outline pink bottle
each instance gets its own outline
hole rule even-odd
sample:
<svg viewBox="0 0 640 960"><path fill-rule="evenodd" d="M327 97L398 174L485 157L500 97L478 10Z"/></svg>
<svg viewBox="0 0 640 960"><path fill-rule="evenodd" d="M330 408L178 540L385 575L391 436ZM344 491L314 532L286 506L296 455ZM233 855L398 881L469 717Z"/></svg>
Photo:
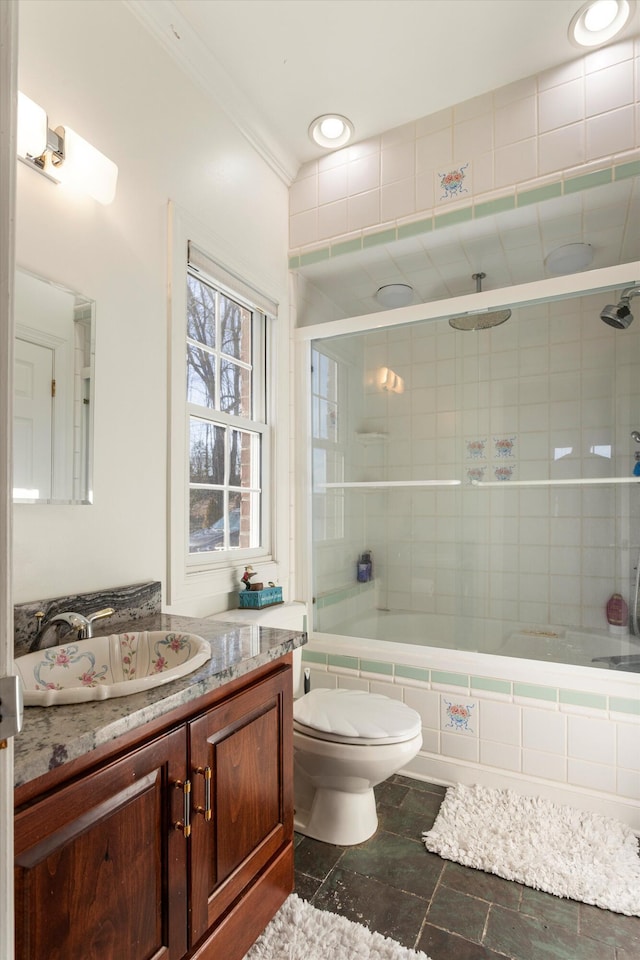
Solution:
<svg viewBox="0 0 640 960"><path fill-rule="evenodd" d="M626 634L628 631L628 606L621 594L615 592L607 602L606 609L607 618L609 625L609 632L617 634Z"/></svg>

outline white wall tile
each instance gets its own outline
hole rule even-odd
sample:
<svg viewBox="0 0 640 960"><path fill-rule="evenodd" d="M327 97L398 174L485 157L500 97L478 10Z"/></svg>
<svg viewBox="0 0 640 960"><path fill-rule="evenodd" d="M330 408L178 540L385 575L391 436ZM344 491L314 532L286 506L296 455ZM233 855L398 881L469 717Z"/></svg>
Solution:
<svg viewBox="0 0 640 960"><path fill-rule="evenodd" d="M569 758L588 761L598 764L613 765L615 761L615 726L605 719L599 719L580 716L569 716L568 721L568 752Z"/></svg>
<svg viewBox="0 0 640 960"><path fill-rule="evenodd" d="M381 156L381 184L388 184L398 180L403 180L415 176L415 143L413 139L407 142L396 144L383 150Z"/></svg>
<svg viewBox="0 0 640 960"><path fill-rule="evenodd" d="M522 772L531 776L545 779L565 782L567 775L565 757L544 752L524 749L522 752Z"/></svg>
<svg viewBox="0 0 640 960"><path fill-rule="evenodd" d="M477 762L479 758L479 744L477 738L461 736L446 732L442 732L440 736L440 746L441 754L450 757L471 762Z"/></svg>
<svg viewBox="0 0 640 960"><path fill-rule="evenodd" d="M539 114L540 132L543 133L583 120L585 115L584 96L584 79L580 77L540 93L539 100Z"/></svg>
<svg viewBox="0 0 640 960"><path fill-rule="evenodd" d="M290 246L294 248L315 242L318 238L318 212L316 208L295 215L290 218Z"/></svg>
<svg viewBox="0 0 640 960"><path fill-rule="evenodd" d="M520 745L521 708L513 704L483 700L479 700L480 718L479 733L482 740L496 741L502 744Z"/></svg>
<svg viewBox="0 0 640 960"><path fill-rule="evenodd" d="M495 139L496 147L504 146L519 140L524 140L537 135L536 97L532 96L525 99L516 100L495 111Z"/></svg>
<svg viewBox="0 0 640 960"><path fill-rule="evenodd" d="M347 164L343 163L338 166L320 172L318 176L318 200L319 204L323 204L346 198L347 194Z"/></svg>
<svg viewBox="0 0 640 960"><path fill-rule="evenodd" d="M361 690L368 692L369 688L369 684L367 680L354 675L353 676L342 673L338 677L338 687L341 688L356 690Z"/></svg>
<svg viewBox="0 0 640 960"><path fill-rule="evenodd" d="M614 793L616 789L616 774L615 767L586 761L568 759L568 782L583 787L604 792Z"/></svg>
<svg viewBox="0 0 640 960"><path fill-rule="evenodd" d="M496 148L494 156L494 186L498 188L532 179L537 175L537 143L534 137Z"/></svg>
<svg viewBox="0 0 640 960"><path fill-rule="evenodd" d="M620 723L615 726L617 726L617 759L619 766L627 768L631 770L640 771L640 730L637 725ZM640 799L640 790L638 796Z"/></svg>
<svg viewBox="0 0 640 960"><path fill-rule="evenodd" d="M521 768L521 751L519 747L502 743L485 741L480 740L480 763L490 766L518 772Z"/></svg>
<svg viewBox="0 0 640 960"><path fill-rule="evenodd" d="M586 79L586 107L587 117L613 110L633 102L634 94L633 86L634 66L632 59L622 62L588 75Z"/></svg>
<svg viewBox="0 0 640 960"><path fill-rule="evenodd" d="M634 109L630 106L626 106L612 112L593 117L586 121L586 159L590 160L605 155L632 149L634 145Z"/></svg>
<svg viewBox="0 0 640 960"><path fill-rule="evenodd" d="M348 230L355 230L374 225L379 222L380 212L380 193L378 189L348 198Z"/></svg>
<svg viewBox="0 0 640 960"><path fill-rule="evenodd" d="M318 239L325 239L341 235L346 233L348 228L348 213L347 200L342 200L335 202L322 205L318 209Z"/></svg>
<svg viewBox="0 0 640 960"><path fill-rule="evenodd" d="M452 128L445 128L419 138L416 142L416 173L431 172L440 168L442 173L446 173L448 167L453 160Z"/></svg>
<svg viewBox="0 0 640 960"><path fill-rule="evenodd" d="M380 193L380 214L383 222L399 219L408 216L416 211L415 190L415 183L413 178L398 181L382 186Z"/></svg>
<svg viewBox="0 0 640 960"><path fill-rule="evenodd" d="M365 193L379 187L380 183L380 160L378 154L373 154L350 162L347 169L348 195L352 197L357 194Z"/></svg>
<svg viewBox="0 0 640 960"><path fill-rule="evenodd" d="M318 177L315 175L295 180L290 188L289 197L289 201L290 215L294 215L303 211L311 209L318 205Z"/></svg>
<svg viewBox="0 0 640 960"><path fill-rule="evenodd" d="M586 156L584 124L580 122L540 135L538 142L538 149L539 163L538 174L541 175L577 166L585 161Z"/></svg>
<svg viewBox="0 0 640 960"><path fill-rule="evenodd" d="M640 772L619 768L617 772L617 791L619 795L633 799L637 802L640 797Z"/></svg>
<svg viewBox="0 0 640 960"><path fill-rule="evenodd" d="M535 751L543 751L547 753L565 756L566 748L566 726L567 718L559 712L524 708L522 719L522 742L524 747Z"/></svg>
<svg viewBox="0 0 640 960"><path fill-rule="evenodd" d="M424 726L435 729L439 729L440 723L440 698L438 693L430 690L422 689L406 688L404 692L404 702L409 706L416 710L421 716Z"/></svg>

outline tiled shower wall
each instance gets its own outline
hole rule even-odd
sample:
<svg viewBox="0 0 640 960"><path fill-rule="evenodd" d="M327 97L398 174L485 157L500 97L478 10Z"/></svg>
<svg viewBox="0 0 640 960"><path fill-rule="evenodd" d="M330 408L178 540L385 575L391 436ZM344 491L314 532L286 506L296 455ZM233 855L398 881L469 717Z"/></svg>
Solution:
<svg viewBox="0 0 640 960"><path fill-rule="evenodd" d="M420 226L420 215L445 213L479 200L490 205L482 213L496 212L508 198L530 196L530 201L552 197L559 182L637 159L640 136L640 40L635 38L600 49L547 72L491 92L303 165L290 191L290 245L293 266L361 249L370 242L389 242L432 227L431 223Z"/></svg>
<svg viewBox="0 0 640 960"><path fill-rule="evenodd" d="M631 477L637 446L630 437L640 411L640 328L617 331L601 322L598 315L604 303L602 295L519 308L509 321L488 331L454 332L447 322L429 322L362 335L364 414L355 430L379 436L380 441L360 446L360 466L347 480L460 480L461 487L400 488L372 493L349 491L346 506L361 515L361 536L374 553L379 607L506 620L538 625L553 624L607 629L604 608L614 590L630 597L630 582L639 547L637 488L624 485L518 487L512 481ZM403 380L403 393L388 392L378 387L376 373L382 366L391 369ZM498 488L473 487L470 479L501 482Z"/></svg>

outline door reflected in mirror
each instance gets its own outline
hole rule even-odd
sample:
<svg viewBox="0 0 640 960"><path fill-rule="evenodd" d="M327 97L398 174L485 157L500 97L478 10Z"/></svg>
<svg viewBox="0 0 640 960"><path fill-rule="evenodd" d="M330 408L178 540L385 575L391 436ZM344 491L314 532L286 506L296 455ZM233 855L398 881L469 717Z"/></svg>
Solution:
<svg viewBox="0 0 640 960"><path fill-rule="evenodd" d="M19 268L16 272L15 291L14 429L13 448L13 503L64 503L87 504L92 502L93 399L94 387L95 302L74 291Z"/></svg>

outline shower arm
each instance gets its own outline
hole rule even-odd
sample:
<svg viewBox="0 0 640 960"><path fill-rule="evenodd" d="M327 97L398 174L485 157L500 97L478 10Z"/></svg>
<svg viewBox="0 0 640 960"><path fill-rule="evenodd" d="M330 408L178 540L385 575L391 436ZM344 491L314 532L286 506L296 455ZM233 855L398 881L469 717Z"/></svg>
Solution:
<svg viewBox="0 0 640 960"><path fill-rule="evenodd" d="M624 303L628 304L630 300L634 297L640 295L640 284L636 284L627 288L623 290L620 299L620 303Z"/></svg>

